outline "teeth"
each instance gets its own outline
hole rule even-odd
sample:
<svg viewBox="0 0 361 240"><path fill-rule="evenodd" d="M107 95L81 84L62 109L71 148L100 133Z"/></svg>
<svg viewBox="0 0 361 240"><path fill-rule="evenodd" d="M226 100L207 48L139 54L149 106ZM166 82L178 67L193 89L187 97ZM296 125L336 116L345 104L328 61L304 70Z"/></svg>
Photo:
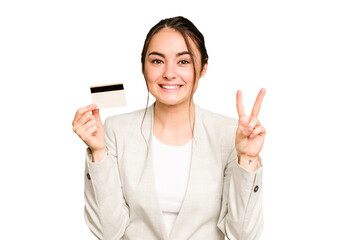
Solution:
<svg viewBox="0 0 361 240"><path fill-rule="evenodd" d="M172 86L168 85L161 85L162 88L167 89L175 89L180 88L180 85L170 85Z"/></svg>

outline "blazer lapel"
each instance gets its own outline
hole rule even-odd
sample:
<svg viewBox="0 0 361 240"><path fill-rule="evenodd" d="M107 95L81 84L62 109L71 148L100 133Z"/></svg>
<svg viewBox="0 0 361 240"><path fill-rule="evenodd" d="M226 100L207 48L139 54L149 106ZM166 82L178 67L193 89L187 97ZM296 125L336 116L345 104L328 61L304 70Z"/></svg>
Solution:
<svg viewBox="0 0 361 240"><path fill-rule="evenodd" d="M145 212L144 217L152 224L154 228L155 234L165 240L168 240L168 236L166 230L163 219L163 217L158 198L155 181L153 161L152 142L153 123L154 115L154 103L146 110L148 111L144 120L142 129L144 137L146 140L148 147L146 154L145 163L144 161L142 172L139 179L138 186L139 191L143 191L145 193L141 199L137 199L141 204L143 209Z"/></svg>
<svg viewBox="0 0 361 240"><path fill-rule="evenodd" d="M200 193L200 189L196 186L199 186L200 173L202 172L202 167L204 163L202 160L202 156L205 156L204 151L204 145L207 140L204 131L199 109L197 105L195 105L195 116L194 135L192 147L192 154L190 172L186 193L185 197L173 228L170 235L170 239L175 239L182 238L182 233L189 225L189 221L193 218L195 213L193 205L193 201L197 198Z"/></svg>

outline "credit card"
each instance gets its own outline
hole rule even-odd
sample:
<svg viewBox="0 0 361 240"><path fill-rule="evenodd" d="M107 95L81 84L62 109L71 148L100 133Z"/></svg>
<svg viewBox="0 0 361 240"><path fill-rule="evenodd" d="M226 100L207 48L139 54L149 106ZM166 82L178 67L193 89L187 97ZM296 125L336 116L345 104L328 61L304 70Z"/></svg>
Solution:
<svg viewBox="0 0 361 240"><path fill-rule="evenodd" d="M98 108L104 108L117 107L126 106L126 100L124 91L124 87L122 83L118 83L114 84L102 85L95 86L91 86L90 89L91 92L92 102L97 104Z"/></svg>

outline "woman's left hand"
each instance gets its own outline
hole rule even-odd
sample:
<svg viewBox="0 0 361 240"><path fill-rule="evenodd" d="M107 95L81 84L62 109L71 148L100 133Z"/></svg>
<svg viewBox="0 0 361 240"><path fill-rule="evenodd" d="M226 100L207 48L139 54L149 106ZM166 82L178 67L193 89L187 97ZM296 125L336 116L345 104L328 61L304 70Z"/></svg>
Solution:
<svg viewBox="0 0 361 240"><path fill-rule="evenodd" d="M244 109L242 99L242 94L241 90L237 90L237 109L239 117L238 127L236 133L235 147L236 147L238 158L238 163L242 166L248 170L255 171L258 167L258 155L261 150L263 146L266 131L258 119L258 116L263 98L267 90L263 88L260 91L254 104L251 115L247 116Z"/></svg>

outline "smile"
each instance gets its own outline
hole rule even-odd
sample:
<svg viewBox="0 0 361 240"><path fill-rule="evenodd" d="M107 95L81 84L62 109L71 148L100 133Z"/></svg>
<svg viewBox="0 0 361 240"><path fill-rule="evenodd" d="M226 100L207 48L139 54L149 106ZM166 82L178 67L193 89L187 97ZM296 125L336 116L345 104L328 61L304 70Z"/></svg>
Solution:
<svg viewBox="0 0 361 240"><path fill-rule="evenodd" d="M160 85L160 87L164 89L168 89L172 90L173 89L177 89L181 87L181 85Z"/></svg>

